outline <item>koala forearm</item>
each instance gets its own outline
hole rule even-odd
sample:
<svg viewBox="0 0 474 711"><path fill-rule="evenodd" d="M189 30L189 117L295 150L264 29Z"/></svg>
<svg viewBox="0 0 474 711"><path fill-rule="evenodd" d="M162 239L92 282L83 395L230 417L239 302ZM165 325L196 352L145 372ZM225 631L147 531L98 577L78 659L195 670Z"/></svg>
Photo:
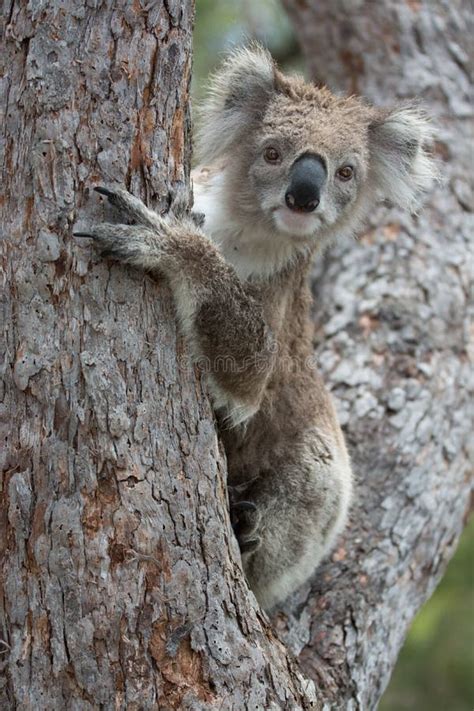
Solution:
<svg viewBox="0 0 474 711"><path fill-rule="evenodd" d="M166 272L172 288L181 327L201 367L208 373L216 407L230 406L234 422L240 420L258 407L263 389L273 366L274 350L274 339L266 323L261 304L247 292L234 271L224 260L209 240L196 230L189 232L183 230L181 222L175 240L170 240L167 245Z"/></svg>
<svg viewBox="0 0 474 711"><path fill-rule="evenodd" d="M233 423L241 421L258 408L262 392L273 364L273 339L265 320L262 306L255 297L248 293L231 266L227 264L216 248L189 218L161 217L147 208L138 200L121 189L111 190L100 188L99 192L106 195L112 203L142 224L132 226L104 224L97 226L87 234L95 239L103 256L113 257L133 266L166 276L171 286L181 327L195 357L203 369L208 373L215 407L226 407Z"/></svg>

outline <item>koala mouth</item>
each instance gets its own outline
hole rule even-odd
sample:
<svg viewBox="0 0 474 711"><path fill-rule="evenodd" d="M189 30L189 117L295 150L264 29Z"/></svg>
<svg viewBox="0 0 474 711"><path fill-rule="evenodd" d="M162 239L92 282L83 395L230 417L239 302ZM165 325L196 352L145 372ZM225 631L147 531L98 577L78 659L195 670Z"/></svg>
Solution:
<svg viewBox="0 0 474 711"><path fill-rule="evenodd" d="M296 212L289 209L285 206L280 206L273 209L273 220L278 230L290 235L298 237L308 237L315 234L322 226L320 216L314 213Z"/></svg>

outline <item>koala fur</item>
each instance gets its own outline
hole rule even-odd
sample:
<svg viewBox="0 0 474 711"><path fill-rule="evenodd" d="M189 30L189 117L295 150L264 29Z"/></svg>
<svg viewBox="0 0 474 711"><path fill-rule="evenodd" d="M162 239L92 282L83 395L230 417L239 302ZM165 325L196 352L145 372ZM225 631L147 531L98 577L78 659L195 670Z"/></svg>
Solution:
<svg viewBox="0 0 474 711"><path fill-rule="evenodd" d="M197 147L202 164L194 171L195 209L205 215L202 229L186 214L158 215L121 188L97 189L136 223L132 225L99 224L81 235L92 236L102 254L166 277L172 288L179 321L194 356L205 368L228 463L231 516L248 582L262 606L270 609L303 583L333 546L346 521L352 493L352 474L345 443L330 397L314 366L308 276L313 256L337 236L354 233L375 203L385 199L413 210L432 180L433 166L424 146L430 138L429 124L414 106L380 110L354 97L342 98L297 78L282 75L267 52L256 45L232 53L212 80L208 99L203 108Z"/></svg>

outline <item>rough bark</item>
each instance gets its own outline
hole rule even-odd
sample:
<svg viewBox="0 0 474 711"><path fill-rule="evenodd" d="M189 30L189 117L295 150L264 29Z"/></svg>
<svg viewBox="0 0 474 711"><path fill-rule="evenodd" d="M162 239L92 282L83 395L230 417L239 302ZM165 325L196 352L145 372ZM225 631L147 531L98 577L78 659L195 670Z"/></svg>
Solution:
<svg viewBox="0 0 474 711"><path fill-rule="evenodd" d="M189 161L188 94L193 3L180 1L76 3L72 0L25 4L15 0L7 4L2 47L3 171L2 225L4 254L2 406L3 465L0 485L0 708L54 711L97 709L180 709L297 707L306 695L283 647L253 603L241 574L237 545L229 529L225 487L225 464L218 445L212 414L199 378L187 364L183 344L176 334L173 310L167 286L95 258L92 251L71 238L72 224L100 216L100 200L89 192L93 184L121 182L159 208L166 207L171 193L187 189Z"/></svg>
<svg viewBox="0 0 474 711"><path fill-rule="evenodd" d="M469 2L373 0L313 2L285 0L313 76L337 90L361 93L380 106L417 96L432 116L436 129L441 182L416 219L388 209L378 210L359 243L339 245L317 269L314 284L318 330L317 357L339 405L358 479L357 494L351 525L332 562L320 570L313 585L288 604L279 625L306 672L331 704L346 708L373 709L386 685L412 618L437 584L456 545L466 515L472 483L472 365L469 361L469 309L472 315L472 243L473 225L472 162L473 114L468 66L472 49L472 11Z"/></svg>
<svg viewBox="0 0 474 711"><path fill-rule="evenodd" d="M467 268L468 171L464 56L458 33L466 7L446 2L381 4L333 2L313 7L299 1L294 21L310 23L333 84L344 88L336 48L350 43L351 56L377 57L376 80L368 66L357 87L377 99L421 92L443 125L438 146L447 180L418 221L381 211L360 245L344 245L322 266L316 287L320 362L338 398L360 480L352 527L329 563L272 620L304 667L305 679L246 589L229 524L225 491L225 466L201 379L188 366L184 346L177 335L167 286L101 261L71 238L71 225L104 209L87 193L92 184L120 181L164 209L171 191L186 190L189 158L187 96L190 65L191 4L176 1L95 3L82 7L70 0L47 3L8 3L2 85L4 115L3 212L5 289L3 311L2 431L8 441L0 487L0 707L8 709L235 709L372 708L379 697L411 617L440 577L461 528L468 486L465 310L470 280Z"/></svg>

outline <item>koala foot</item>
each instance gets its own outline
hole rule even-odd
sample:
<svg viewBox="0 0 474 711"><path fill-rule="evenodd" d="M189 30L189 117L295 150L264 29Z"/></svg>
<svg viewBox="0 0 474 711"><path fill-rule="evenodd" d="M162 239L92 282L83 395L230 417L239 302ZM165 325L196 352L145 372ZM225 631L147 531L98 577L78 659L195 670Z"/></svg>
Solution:
<svg viewBox="0 0 474 711"><path fill-rule="evenodd" d="M261 538L257 533L260 523L261 516L254 502L246 501L240 501L230 504L231 523L238 541L241 553L248 553L253 552L261 545Z"/></svg>

